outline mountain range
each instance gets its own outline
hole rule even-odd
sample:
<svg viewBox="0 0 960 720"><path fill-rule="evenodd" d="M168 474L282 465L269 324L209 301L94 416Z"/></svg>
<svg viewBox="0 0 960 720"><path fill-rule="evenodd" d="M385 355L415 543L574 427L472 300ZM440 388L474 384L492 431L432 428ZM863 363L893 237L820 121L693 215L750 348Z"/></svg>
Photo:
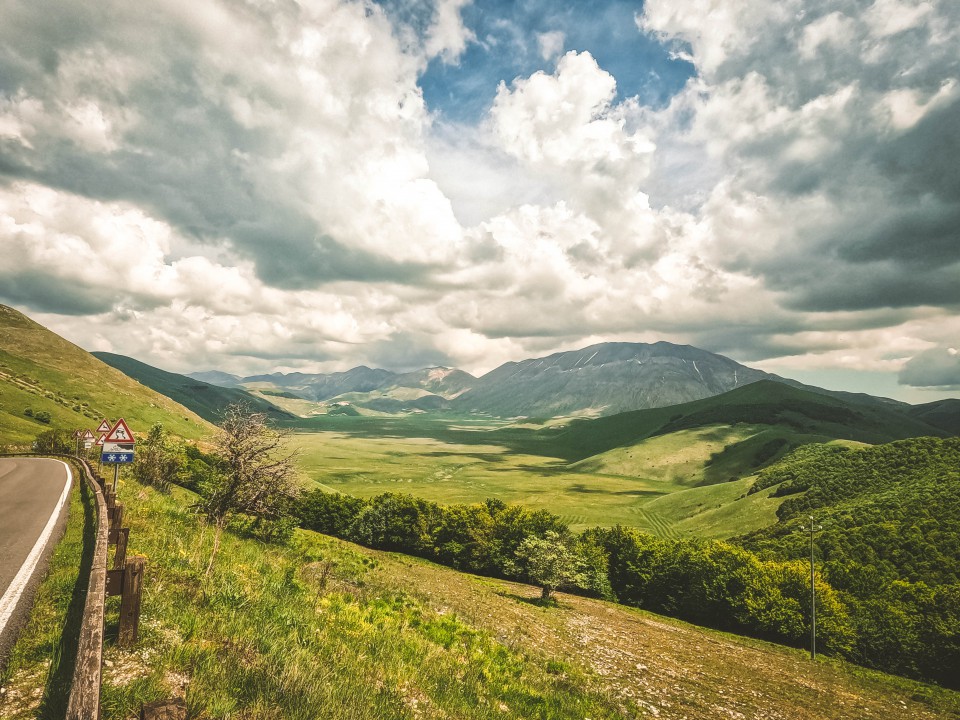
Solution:
<svg viewBox="0 0 960 720"><path fill-rule="evenodd" d="M331 374L279 373L242 377L217 371L191 373L188 377L228 388L242 388L271 396L299 398L317 403L345 403L376 412L452 410L463 413L481 413L501 417L608 416L630 411L666 407L717 396L765 379L855 404L905 409L915 406L885 398L859 393L826 390L751 368L724 356L686 345L661 342L651 343L605 343L516 362L508 362L479 377L457 369L435 367L402 374L363 366ZM934 426L960 432L960 401L945 400L917 407L917 417L923 416Z"/></svg>

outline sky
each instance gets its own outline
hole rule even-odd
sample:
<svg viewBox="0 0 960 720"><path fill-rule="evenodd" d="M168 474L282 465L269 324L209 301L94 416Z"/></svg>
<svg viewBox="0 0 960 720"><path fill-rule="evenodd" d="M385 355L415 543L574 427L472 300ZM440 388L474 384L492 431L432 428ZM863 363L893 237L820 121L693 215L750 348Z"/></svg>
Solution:
<svg viewBox="0 0 960 720"><path fill-rule="evenodd" d="M479 374L504 363L605 341L668 341L695 345L758 368L816 384L923 402L960 395L960 4L953 0L672 0L573 2L538 0L138 0L0 0L0 302L13 306L82 347L121 353L177 373L213 369L242 374L281 371L331 372L362 364L399 370L445 364Z"/></svg>

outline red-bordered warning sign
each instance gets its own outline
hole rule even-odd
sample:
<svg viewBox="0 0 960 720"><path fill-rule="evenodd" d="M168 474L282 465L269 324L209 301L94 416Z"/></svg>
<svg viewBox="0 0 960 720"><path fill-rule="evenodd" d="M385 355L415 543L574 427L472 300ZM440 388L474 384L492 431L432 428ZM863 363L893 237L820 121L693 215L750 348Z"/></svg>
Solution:
<svg viewBox="0 0 960 720"><path fill-rule="evenodd" d="M108 433L112 428L110 421L106 419L102 420L97 429L97 433Z"/></svg>
<svg viewBox="0 0 960 720"><path fill-rule="evenodd" d="M83 432L82 439L85 441L90 441L94 440L95 436L91 430L87 429Z"/></svg>
<svg viewBox="0 0 960 720"><path fill-rule="evenodd" d="M97 446L102 447L104 443L105 434L100 434L98 438L96 440L94 444Z"/></svg>
<svg viewBox="0 0 960 720"><path fill-rule="evenodd" d="M104 443L136 443L133 435L122 417L117 422L104 438Z"/></svg>

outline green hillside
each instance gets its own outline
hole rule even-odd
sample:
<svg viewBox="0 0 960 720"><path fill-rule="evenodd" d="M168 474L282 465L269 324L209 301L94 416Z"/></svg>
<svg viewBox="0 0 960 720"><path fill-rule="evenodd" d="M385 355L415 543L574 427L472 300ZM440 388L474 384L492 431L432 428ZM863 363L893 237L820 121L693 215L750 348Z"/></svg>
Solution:
<svg viewBox="0 0 960 720"><path fill-rule="evenodd" d="M83 428L95 429L100 420L124 417L135 433L146 432L155 423L161 423L169 430L186 438L196 439L208 435L213 428L199 416L168 398L140 384L9 307L0 305L0 444L21 446L29 443L42 431L52 428L70 429Z"/></svg>
<svg viewBox="0 0 960 720"><path fill-rule="evenodd" d="M228 531L210 579L203 577L213 536L189 508L196 498L180 488L166 495L123 479L119 495L126 499L132 551L148 555L139 644L128 651L107 640L102 701L104 717L137 717L141 703L182 697L196 718L273 718L346 720L459 718L463 720L625 718L802 718L806 720L948 720L960 713L960 693L863 670L830 658L813 663L799 650L709 630L599 600L561 594L555 606L536 603L537 587L470 575L407 556L371 550L301 530L288 545L265 543ZM41 603L17 647L0 698L0 717L18 720L41 716L36 690L47 675L49 607L65 594L47 582L40 591ZM107 623L116 623L114 606Z"/></svg>
<svg viewBox="0 0 960 720"><path fill-rule="evenodd" d="M257 412L263 412L275 420L290 420L294 416L261 398L253 395L241 388L225 388L213 385L182 375L165 371L125 356L104 352L93 352L92 355L146 386L185 406L207 421L215 423L219 421L224 408L231 404L245 403Z"/></svg>
<svg viewBox="0 0 960 720"><path fill-rule="evenodd" d="M778 510L779 523L751 535L743 544L757 550L770 551L793 559L807 556L806 538L796 530L813 514L824 527L818 543L832 583L841 588L856 590L860 583L874 585L899 579L931 585L960 583L960 439L916 438L878 446L857 448L815 445L802 448L762 472L751 492L771 490L775 496L786 498ZM863 574L863 567L869 567L869 578Z"/></svg>
<svg viewBox="0 0 960 720"><path fill-rule="evenodd" d="M570 461L578 461L620 447L629 446L647 438L716 425L734 426L740 423L777 429L766 434L752 434L745 441L747 445L736 444L726 451L744 456L730 463L730 468L739 468L740 472L763 465L792 447L812 442L839 439L875 444L911 437L948 435L947 431L910 416L901 407L859 404L764 380L709 398L671 407L637 411L591 420L575 420L562 432L552 431L550 447ZM722 463L733 459L718 456L713 462Z"/></svg>
<svg viewBox="0 0 960 720"><path fill-rule="evenodd" d="M942 429L953 435L960 435L960 399L944 399L938 401L912 406L908 411L911 416Z"/></svg>
<svg viewBox="0 0 960 720"><path fill-rule="evenodd" d="M848 656L860 663L909 675L929 677L955 688L960 677L960 447L960 439L916 438L874 447L854 448L815 446L802 448L762 472L753 490L785 498L777 513L779 522L740 539L742 545L766 558L789 560L809 557L809 536L801 528L812 516L821 528L815 540L816 555L827 582L837 590L855 623L856 643Z"/></svg>

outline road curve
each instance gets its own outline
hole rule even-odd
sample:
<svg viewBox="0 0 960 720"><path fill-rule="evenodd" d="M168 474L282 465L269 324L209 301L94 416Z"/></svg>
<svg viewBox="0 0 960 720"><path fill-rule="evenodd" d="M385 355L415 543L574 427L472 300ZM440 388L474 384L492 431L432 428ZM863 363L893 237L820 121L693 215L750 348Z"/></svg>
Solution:
<svg viewBox="0 0 960 720"><path fill-rule="evenodd" d="M12 458L0 458L0 669L4 665L6 656L27 613L37 583L56 541L62 533L65 522L68 495L73 475L65 462L55 459L16 457Z"/></svg>

